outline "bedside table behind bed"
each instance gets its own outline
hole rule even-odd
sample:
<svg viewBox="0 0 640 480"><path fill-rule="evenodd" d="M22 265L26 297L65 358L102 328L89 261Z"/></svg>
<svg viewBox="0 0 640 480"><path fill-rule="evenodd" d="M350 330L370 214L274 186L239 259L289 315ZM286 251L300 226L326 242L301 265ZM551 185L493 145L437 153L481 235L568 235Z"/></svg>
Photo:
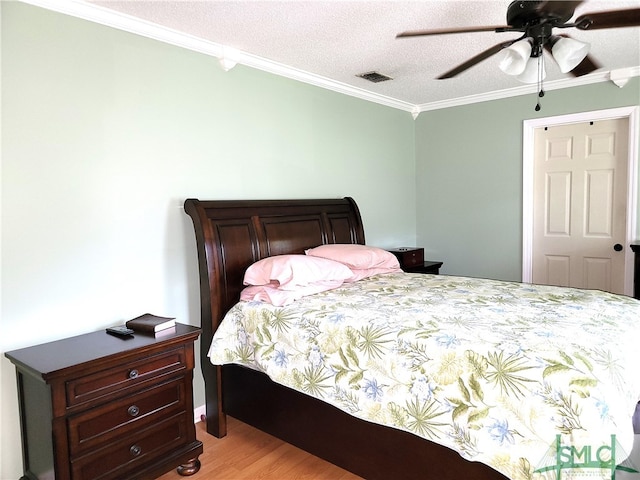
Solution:
<svg viewBox="0 0 640 480"><path fill-rule="evenodd" d="M413 273L439 274L439 270L443 263L439 261L424 261L424 249L417 247L399 247L394 249L389 249L388 251L397 257L403 271Z"/></svg>

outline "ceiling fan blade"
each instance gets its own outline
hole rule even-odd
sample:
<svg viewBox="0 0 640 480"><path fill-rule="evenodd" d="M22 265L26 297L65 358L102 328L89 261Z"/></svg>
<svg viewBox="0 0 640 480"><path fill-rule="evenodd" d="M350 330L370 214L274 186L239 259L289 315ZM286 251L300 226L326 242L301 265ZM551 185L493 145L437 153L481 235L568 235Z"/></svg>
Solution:
<svg viewBox="0 0 640 480"><path fill-rule="evenodd" d="M580 64L579 64L572 70L569 73L577 77L589 74L601 67L601 65L597 62L589 55L587 55Z"/></svg>
<svg viewBox="0 0 640 480"><path fill-rule="evenodd" d="M397 34L396 38L437 35L466 33L479 32L490 32L507 31L512 27L506 26L485 26L483 27L469 27L442 29L407 31Z"/></svg>
<svg viewBox="0 0 640 480"><path fill-rule="evenodd" d="M631 9L610 11L590 13L582 15L575 20L576 28L583 30L590 30L611 28L626 27L640 26L640 8Z"/></svg>
<svg viewBox="0 0 640 480"><path fill-rule="evenodd" d="M561 19L564 21L569 20L573 15L576 9L584 0L568 1L560 1L554 0L552 1L542 1L536 7L536 11L542 14L552 17Z"/></svg>
<svg viewBox="0 0 640 480"><path fill-rule="evenodd" d="M516 40L500 43L486 50L475 56L451 70L436 78L439 79L446 79L451 78L468 69L504 49L510 46L520 39L516 39Z"/></svg>

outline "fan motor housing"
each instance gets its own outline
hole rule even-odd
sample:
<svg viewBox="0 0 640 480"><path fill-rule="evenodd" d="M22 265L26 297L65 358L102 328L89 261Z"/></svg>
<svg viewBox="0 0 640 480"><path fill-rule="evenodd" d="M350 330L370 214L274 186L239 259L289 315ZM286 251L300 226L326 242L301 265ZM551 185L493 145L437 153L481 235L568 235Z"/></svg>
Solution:
<svg viewBox="0 0 640 480"><path fill-rule="evenodd" d="M516 28L520 28L540 23L544 20L552 20L556 23L563 23L569 20L573 14L572 12L561 17L556 15L551 15L539 9L540 4L547 3L543 1L538 1L516 0L511 3L507 10L507 24Z"/></svg>

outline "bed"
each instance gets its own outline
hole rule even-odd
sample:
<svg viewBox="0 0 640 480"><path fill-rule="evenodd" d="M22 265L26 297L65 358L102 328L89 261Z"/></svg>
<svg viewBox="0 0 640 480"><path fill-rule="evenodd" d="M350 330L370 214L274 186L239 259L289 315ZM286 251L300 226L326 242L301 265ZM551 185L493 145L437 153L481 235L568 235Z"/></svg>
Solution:
<svg viewBox="0 0 640 480"><path fill-rule="evenodd" d="M264 258L287 254L303 254L308 249L327 244L365 244L364 231L358 207L352 198L305 200L203 201L188 198L184 209L193 221L199 262L202 328L201 365L205 381L207 431L218 438L226 435L226 416L230 415L367 479L403 478L428 480L532 478L531 471L537 467L541 475L557 472L585 459L587 448L583 445L566 451L561 465L554 456L554 438L549 439L549 457L531 460L516 473L513 468L493 468L482 462L466 460L459 451L428 439L429 435L418 435L411 429L392 428L349 413L335 405L271 380L264 372L234 363L214 366L207 354L223 319L237 310L245 272L249 266ZM640 388L637 378L624 378L627 415L615 419L618 428L611 438L611 449L629 450L632 442L631 418ZM456 387L461 393L456 417L468 419L472 413L464 404L464 396L477 397L478 387L468 375ZM416 274L397 274L399 282L426 282L433 291L441 287L445 277ZM605 295L605 304L621 302L626 316L640 318L640 301ZM575 378L574 391L583 396L590 395L593 379ZM574 359L561 357L555 364L547 363L549 376L566 368ZM601 463L611 479L619 460ZM637 366L638 354L625 352L625 361ZM367 287L376 280L376 276L356 288L392 288L387 285ZM502 430L502 439L523 433L506 428ZM500 288L525 288L519 284L493 282ZM577 356L582 370L588 370L592 361ZM617 468L633 470L632 466L623 464Z"/></svg>

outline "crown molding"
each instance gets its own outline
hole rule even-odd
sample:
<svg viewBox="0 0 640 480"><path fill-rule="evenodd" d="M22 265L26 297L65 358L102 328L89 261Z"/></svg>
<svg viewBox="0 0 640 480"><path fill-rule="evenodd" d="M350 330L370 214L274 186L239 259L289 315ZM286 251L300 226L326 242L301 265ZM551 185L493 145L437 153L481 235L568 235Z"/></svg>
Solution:
<svg viewBox="0 0 640 480"><path fill-rule="evenodd" d="M19 0L22 2L107 26L197 52L218 58L225 72L239 64L343 94L408 112L416 119L421 112L453 107L535 93L536 85L525 85L514 88L422 104L414 104L374 93L315 74L301 70L251 54L237 50L122 13L80 0ZM600 72L581 77L545 82L545 91L553 90L607 81L611 80L621 88L629 78L640 75L640 66L621 70Z"/></svg>

